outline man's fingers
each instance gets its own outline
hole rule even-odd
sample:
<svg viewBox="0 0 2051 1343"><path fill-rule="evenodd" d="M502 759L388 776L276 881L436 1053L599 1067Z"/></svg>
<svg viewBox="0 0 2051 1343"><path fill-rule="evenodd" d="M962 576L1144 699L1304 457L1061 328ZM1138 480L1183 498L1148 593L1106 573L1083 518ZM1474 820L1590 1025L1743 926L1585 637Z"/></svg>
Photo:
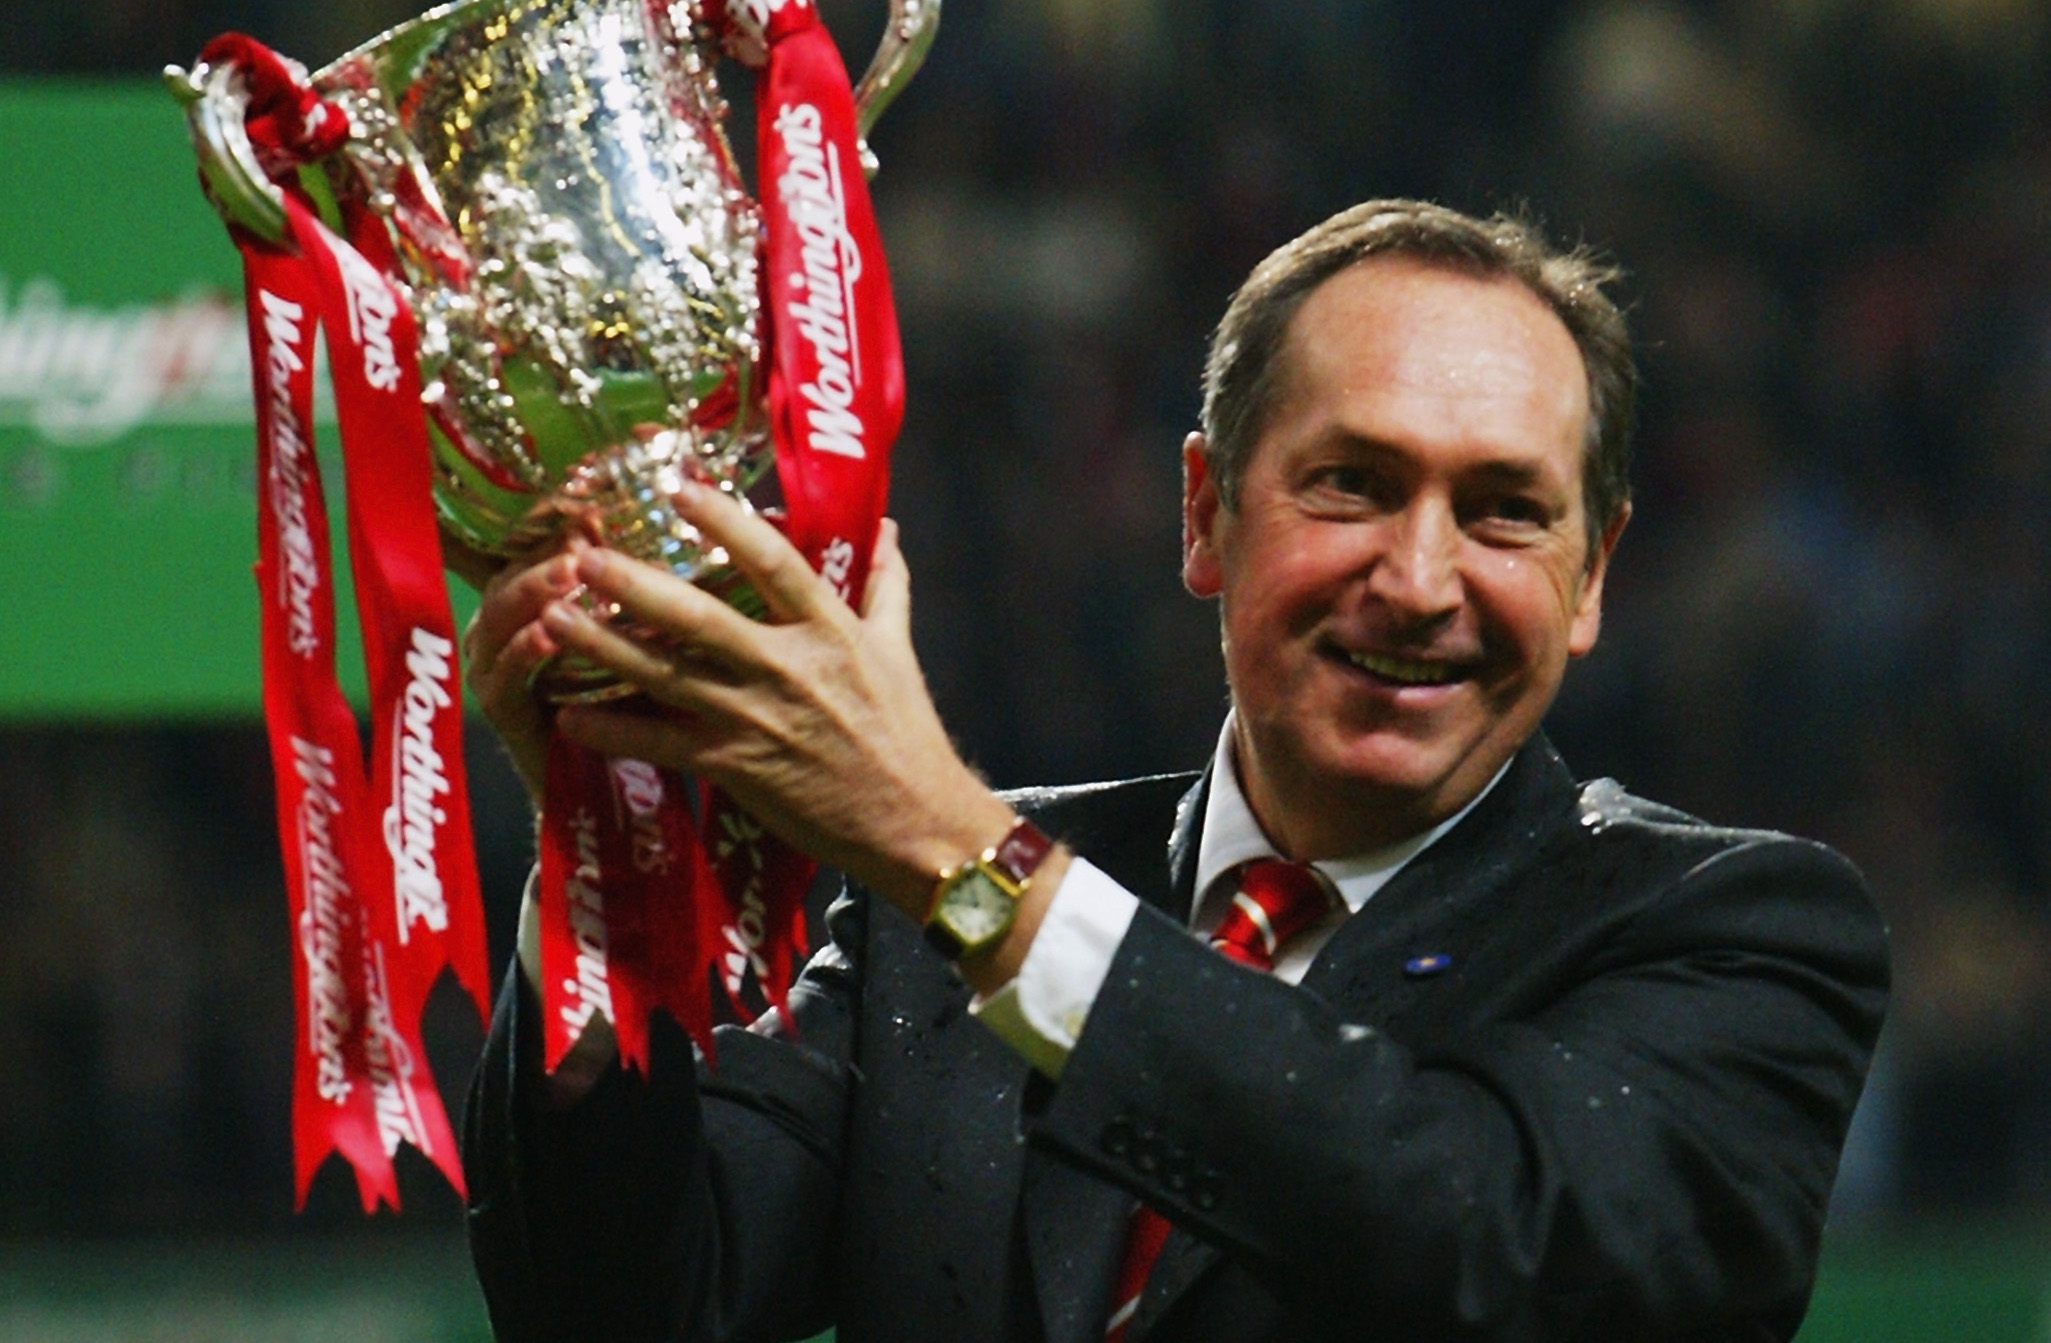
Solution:
<svg viewBox="0 0 2051 1343"><path fill-rule="evenodd" d="M522 627L500 650L495 662L488 668L473 672L473 681L483 687L495 698L509 704L516 700L530 699L534 679L560 649L541 624L537 622Z"/></svg>
<svg viewBox="0 0 2051 1343"><path fill-rule="evenodd" d="M727 703L731 681L727 669L717 657L707 658L708 644L694 639L672 648L652 647L622 633L566 600L553 603L542 616L541 628L565 650L575 652L608 669L659 701L684 707L722 707ZM746 630L755 625L710 597L674 579L667 580L684 589L684 604L705 607L702 613L715 623L734 622Z"/></svg>
<svg viewBox="0 0 2051 1343"><path fill-rule="evenodd" d="M492 664L481 669L474 663L466 669L466 678L473 704L496 727L518 771L537 803L540 799L545 769L548 712L531 691L532 678L558 650L541 625L532 623L521 628L498 650Z"/></svg>
<svg viewBox="0 0 2051 1343"><path fill-rule="evenodd" d="M726 549L732 563L750 582L769 609L771 623L792 623L827 612L838 600L788 538L763 516L751 511L721 491L692 482L675 497L680 513L704 533L708 540Z"/></svg>
<svg viewBox="0 0 2051 1343"><path fill-rule="evenodd" d="M675 664L654 650L619 634L568 601L560 601L550 605L542 616L542 627L566 649L582 654L645 690L656 693L675 675Z"/></svg>
<svg viewBox="0 0 2051 1343"><path fill-rule="evenodd" d="M695 654L733 663L753 661L762 626L718 598L658 567L612 551L592 549L580 556L576 573L594 594L616 604L630 618L660 633L666 642L693 650Z"/></svg>
<svg viewBox="0 0 2051 1343"><path fill-rule="evenodd" d="M860 609L863 619L901 629L909 628L910 611L909 570L899 547L899 529L894 520L886 517L881 521Z"/></svg>
<svg viewBox="0 0 2051 1343"><path fill-rule="evenodd" d="M465 655L474 673L489 673L509 641L538 618L549 602L573 590L577 583L574 550L531 566L501 570L486 586L483 599L465 634Z"/></svg>

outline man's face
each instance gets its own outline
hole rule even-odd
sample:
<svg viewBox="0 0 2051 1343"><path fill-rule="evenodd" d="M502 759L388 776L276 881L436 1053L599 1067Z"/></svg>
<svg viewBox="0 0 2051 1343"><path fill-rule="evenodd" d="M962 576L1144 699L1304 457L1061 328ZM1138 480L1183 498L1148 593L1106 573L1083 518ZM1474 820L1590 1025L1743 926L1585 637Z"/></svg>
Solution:
<svg viewBox="0 0 2051 1343"><path fill-rule="evenodd" d="M1219 595L1241 783L1270 838L1301 860L1338 856L1405 837L1453 813L1474 797L1536 727L1557 691L1568 658L1588 652L1598 636L1602 575L1622 521L1610 528L1590 564L1581 479L1588 408L1586 370L1570 334L1539 298L1513 279L1483 279L1401 258L1376 258L1340 273L1306 297L1285 338L1275 396L1243 477L1236 508L1223 507L1196 435L1185 447L1185 584L1199 596Z"/></svg>

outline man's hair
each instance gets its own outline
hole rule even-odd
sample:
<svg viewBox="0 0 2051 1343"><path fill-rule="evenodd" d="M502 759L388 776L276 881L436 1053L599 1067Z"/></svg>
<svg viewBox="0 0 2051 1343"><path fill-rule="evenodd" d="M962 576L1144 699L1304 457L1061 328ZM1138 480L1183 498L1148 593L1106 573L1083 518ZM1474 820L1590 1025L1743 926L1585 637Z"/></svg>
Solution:
<svg viewBox="0 0 2051 1343"><path fill-rule="evenodd" d="M1400 256L1484 278L1514 278L1546 303L1568 329L1579 350L1588 379L1589 417L1583 464L1583 492L1591 563L1603 532L1629 500L1628 464L1638 376L1623 315L1602 288L1619 277L1620 271L1581 248L1562 253L1549 245L1534 223L1501 213L1485 221L1427 202L1392 199L1365 202L1335 215L1273 252L1257 266L1235 295L1213 338L1205 370L1202 418L1208 465L1225 505L1233 508L1253 447L1265 425L1283 371L1280 357L1292 319L1306 297L1325 281L1368 258Z"/></svg>

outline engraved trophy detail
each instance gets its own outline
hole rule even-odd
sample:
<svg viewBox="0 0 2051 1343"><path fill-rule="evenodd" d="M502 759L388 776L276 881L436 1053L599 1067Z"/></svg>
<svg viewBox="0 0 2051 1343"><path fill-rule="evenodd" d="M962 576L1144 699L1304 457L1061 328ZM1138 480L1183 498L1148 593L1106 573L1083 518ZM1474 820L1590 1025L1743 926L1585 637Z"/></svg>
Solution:
<svg viewBox="0 0 2051 1343"><path fill-rule="evenodd" d="M762 226L729 147L715 69L726 45L746 46L704 0L458 0L397 28L310 76L311 89L348 118L347 139L298 174L314 195L365 206L383 220L391 243L386 274L417 317L422 396L430 427L437 515L451 536L485 554L510 555L548 544L567 516L594 517L604 543L720 588L744 606L752 594L720 583L717 561L667 503L679 477L687 474L742 496L770 464L759 258ZM247 130L251 89L237 63L165 72L186 109L208 193L230 224L271 242L286 234L281 194ZM854 97L862 137L921 64L937 28L940 0L893 0L881 44ZM614 689L591 668L556 666L550 681L555 698L603 697ZM793 0L732 0L736 16L762 23Z"/></svg>
<svg viewBox="0 0 2051 1343"><path fill-rule="evenodd" d="M294 926L299 1023L294 1108L298 1200L331 1152L353 1165L364 1209L399 1203L393 1153L410 1144L462 1188L454 1138L424 1062L420 1013L446 970L487 1014L490 986L463 768L462 696L443 545L515 560L549 550L570 526L702 585L747 611L758 599L671 504L686 478L740 497L773 465L782 486L785 534L844 597L859 593L881 517L904 380L888 272L865 183L867 130L925 57L940 0L893 0L881 47L856 90L812 0L456 0L386 34L314 74L238 33L215 38L194 70L165 72L186 110L205 185L243 256L256 412L264 684L287 890ZM729 946L746 945L751 972L722 981L739 1016L782 1004L804 944L801 906L812 868L718 791L640 762L609 760L556 736L550 744L536 893L546 1066L553 1070L596 1014L611 1021L623 1061L646 1068L649 1014L664 1010L709 1047L714 969ZM370 747L336 677L335 570L312 421L315 340L325 339L346 471L348 535L371 703ZM716 68L724 54L757 67L758 199L749 195L727 139ZM539 688L555 700L608 698L626 689L595 665L558 657Z"/></svg>

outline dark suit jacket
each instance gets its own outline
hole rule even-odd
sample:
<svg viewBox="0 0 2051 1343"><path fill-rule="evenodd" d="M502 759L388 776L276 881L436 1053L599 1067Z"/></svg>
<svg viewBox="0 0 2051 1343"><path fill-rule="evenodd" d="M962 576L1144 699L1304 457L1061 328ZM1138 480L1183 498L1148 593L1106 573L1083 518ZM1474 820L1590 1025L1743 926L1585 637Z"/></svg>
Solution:
<svg viewBox="0 0 2051 1343"><path fill-rule="evenodd" d="M534 998L511 974L470 1101L465 1142L474 1253L500 1339L800 1339L836 1324L840 1343L1096 1343L1129 1209L1142 1196L1177 1225L1150 1282L1133 1337L1187 1343L1305 1340L1784 1340L1804 1313L1837 1156L1880 1022L1887 977L1884 936L1854 869L1826 848L1779 835L1714 828L1600 782L1577 787L1548 745L1535 739L1488 798L1342 926L1297 988L1227 962L1185 933L1203 784L1182 776L1031 794L1021 804L1145 901L1058 1085L1038 1076L966 1012L969 993L899 913L856 892L829 916L833 945L811 964L792 1000L796 1034L721 1032L715 1070L693 1070L680 1032L663 1032L651 1081L611 1073L575 1108L553 1113L536 1099Z"/></svg>

